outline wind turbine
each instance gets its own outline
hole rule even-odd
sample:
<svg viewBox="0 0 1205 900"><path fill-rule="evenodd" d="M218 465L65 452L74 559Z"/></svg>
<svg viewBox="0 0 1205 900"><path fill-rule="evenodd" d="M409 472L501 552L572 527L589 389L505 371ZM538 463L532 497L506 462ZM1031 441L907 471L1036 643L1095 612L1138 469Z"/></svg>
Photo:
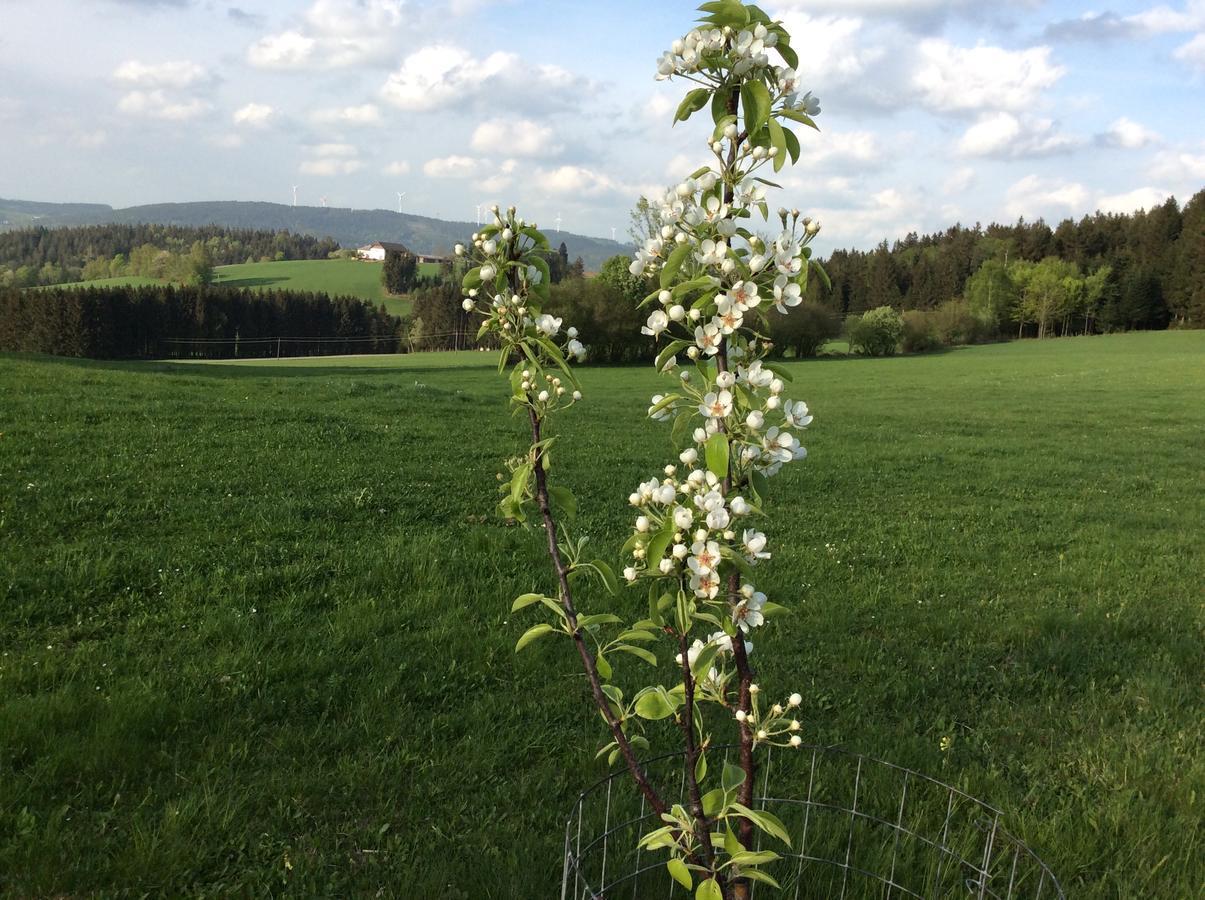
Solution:
<svg viewBox="0 0 1205 900"><path fill-rule="evenodd" d="M324 195L320 199L321 207L326 208L328 204L327 203L327 199Z"/></svg>
<svg viewBox="0 0 1205 900"><path fill-rule="evenodd" d="M402 212L402 199L406 196L406 192L397 192L398 204L398 213L401 214Z"/></svg>
<svg viewBox="0 0 1205 900"><path fill-rule="evenodd" d="M611 227L610 232L611 230L611 238L614 243L615 240L616 233L616 229L615 227Z"/></svg>
<svg viewBox="0 0 1205 900"><path fill-rule="evenodd" d="M562 219L559 212L555 220L556 225L556 229L558 233L561 231L561 225Z"/></svg>
<svg viewBox="0 0 1205 900"><path fill-rule="evenodd" d="M297 194L299 186L295 185L292 186L293 196L293 207L296 208L297 206Z"/></svg>

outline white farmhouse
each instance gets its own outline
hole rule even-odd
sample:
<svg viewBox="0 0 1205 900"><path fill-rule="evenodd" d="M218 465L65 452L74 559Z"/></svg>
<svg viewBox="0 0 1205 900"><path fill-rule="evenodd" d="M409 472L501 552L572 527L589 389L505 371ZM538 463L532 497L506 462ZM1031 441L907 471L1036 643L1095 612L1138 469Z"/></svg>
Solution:
<svg viewBox="0 0 1205 900"><path fill-rule="evenodd" d="M409 253L409 249L404 245L399 243L383 242L378 241L357 249L357 257L361 259L379 261L384 261L388 252Z"/></svg>

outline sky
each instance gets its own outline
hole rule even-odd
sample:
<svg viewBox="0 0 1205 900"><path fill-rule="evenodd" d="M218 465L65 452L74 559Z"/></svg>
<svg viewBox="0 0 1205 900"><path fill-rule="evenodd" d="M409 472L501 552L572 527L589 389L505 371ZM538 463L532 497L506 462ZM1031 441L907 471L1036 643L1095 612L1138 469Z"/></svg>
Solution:
<svg viewBox="0 0 1205 900"><path fill-rule="evenodd" d="M473 222L481 205L513 203L542 227L623 239L637 197L660 192L706 161L707 113L671 128L674 108L690 85L654 80L656 57L693 24L696 2L622 0L0 0L0 197L126 205L201 200L266 200L307 205L398 209L432 217ZM803 134L800 164L782 172L771 204L797 207L824 223L817 249L860 247L953 224L1073 216L1148 207L1174 195L1183 202L1205 185L1205 0L1169 3L1045 0L766 0L762 7L791 30L805 87L821 98L820 133Z"/></svg>

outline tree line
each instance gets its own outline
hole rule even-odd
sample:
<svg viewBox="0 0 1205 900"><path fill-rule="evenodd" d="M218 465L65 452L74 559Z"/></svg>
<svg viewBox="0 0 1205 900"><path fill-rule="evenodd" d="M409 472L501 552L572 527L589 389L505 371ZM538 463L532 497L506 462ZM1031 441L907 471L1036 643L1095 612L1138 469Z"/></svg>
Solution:
<svg viewBox="0 0 1205 900"><path fill-rule="evenodd" d="M401 320L361 299L305 292L216 289L186 285L165 285L145 287L48 288L40 291L0 288L0 351L28 352L101 359L288 356L351 353L400 352Z"/></svg>
<svg viewBox="0 0 1205 900"><path fill-rule="evenodd" d="M832 284L831 294L813 284L811 297L842 317L886 306L902 311L933 311L959 298L995 321L1001 332L1035 336L1178 326L1205 327L1205 189L1181 208L1174 197L1151 209L1128 214L1100 213L1062 221L1053 229L1043 222L965 227L959 224L937 234L910 235L890 245L885 241L871 251L837 250L825 262Z"/></svg>
<svg viewBox="0 0 1205 900"><path fill-rule="evenodd" d="M210 226L192 227L151 224L107 224L78 227L56 228L36 227L0 232L0 287L26 287L131 275L182 280L180 260L205 255L212 266L261 261L324 259L340 250L335 240L292 233Z"/></svg>

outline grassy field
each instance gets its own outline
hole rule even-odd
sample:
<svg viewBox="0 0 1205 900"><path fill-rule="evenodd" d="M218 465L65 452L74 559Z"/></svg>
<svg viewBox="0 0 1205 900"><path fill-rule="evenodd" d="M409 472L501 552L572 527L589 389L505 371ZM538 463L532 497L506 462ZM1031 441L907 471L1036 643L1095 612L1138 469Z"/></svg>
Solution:
<svg viewBox="0 0 1205 900"><path fill-rule="evenodd" d="M387 294L381 282L381 264L356 260L301 260L293 261L251 263L217 267L217 284L230 287L308 291L359 297L377 305L384 303L388 311L395 315L408 315L411 308L410 299ZM75 283L79 287L124 286L143 286L161 284L154 279L134 276ZM438 264L424 263L419 265L419 275L426 277L438 275Z"/></svg>
<svg viewBox="0 0 1205 900"><path fill-rule="evenodd" d="M537 535L490 519L498 460L525 444L485 354L461 354L235 365L123 364L0 358L0 635L0 894L7 896L244 896L553 897L559 884L563 817L580 788L601 774L592 752L601 733L566 647L550 641L516 657L511 648L530 618L508 613L513 596L552 585ZM803 691L806 739L888 759L952 782L997 805L1078 898L1198 897L1202 882L1202 597L1205 521L1205 332L1022 342L891 360L836 359L794 364L795 392L813 406L809 459L777 479L765 589L797 610L758 642L761 684ZM586 403L565 417L556 473L579 495L579 529L611 560L630 523L625 495L669 457L665 427L640 418L658 381L647 369L586 369Z"/></svg>

